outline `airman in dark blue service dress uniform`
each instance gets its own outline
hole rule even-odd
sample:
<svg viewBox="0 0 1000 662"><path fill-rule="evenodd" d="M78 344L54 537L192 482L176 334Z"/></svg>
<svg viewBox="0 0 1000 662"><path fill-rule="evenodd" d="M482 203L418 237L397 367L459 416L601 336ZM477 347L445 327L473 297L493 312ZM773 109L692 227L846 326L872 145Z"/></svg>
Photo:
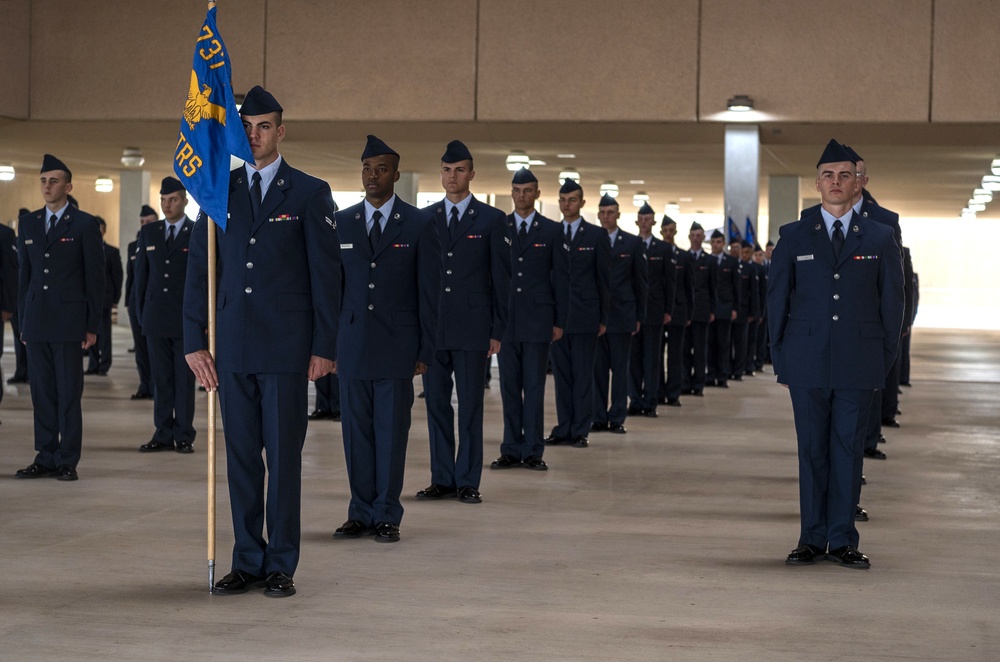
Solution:
<svg viewBox="0 0 1000 662"><path fill-rule="evenodd" d="M692 395L701 396L707 380L707 339L709 326L715 319L715 312L717 293L716 261L706 254L703 249L705 234L704 228L699 223L693 222L689 232L693 300L690 309L690 325L684 341L684 368L683 391Z"/></svg>
<svg viewBox="0 0 1000 662"><path fill-rule="evenodd" d="M18 266L16 236L13 230L5 225L0 225L0 354L2 354L4 323L16 317L18 282ZM17 347L21 345L19 338L15 337L13 346ZM4 389L0 388L0 402L3 397L2 393Z"/></svg>
<svg viewBox="0 0 1000 662"><path fill-rule="evenodd" d="M341 422L351 496L347 521L333 533L335 538L355 538L374 535L376 542L393 543L400 539L399 525L404 511L400 502L413 400L413 376L423 374L434 359L434 345L438 311L441 264L439 236L432 215L401 200L394 193L394 184L399 178L399 155L375 136L369 136L362 158L362 182L366 195L364 202L337 212L336 219L340 235L344 285L339 334L337 372L340 380Z"/></svg>
<svg viewBox="0 0 1000 662"><path fill-rule="evenodd" d="M172 176L161 181L160 203L165 219L142 227L139 234L135 272L135 306L150 358L154 397L154 434L151 440L139 448L140 452L173 451L191 454L196 433L193 426L195 399L194 377L185 360L183 333L183 302L191 235L195 224L186 217L184 210L187 202L186 192L180 181Z"/></svg>
<svg viewBox="0 0 1000 662"><path fill-rule="evenodd" d="M102 237L102 247L105 258L105 290L102 303L101 323L96 343L88 349L88 367L84 374L96 374L102 376L106 376L112 364L112 310L117 304L121 297L124 276L120 252L118 247L107 244L104 240L107 229L107 223L99 216L94 216L99 226Z"/></svg>
<svg viewBox="0 0 1000 662"><path fill-rule="evenodd" d="M66 481L78 480L76 468L81 456L82 428L83 351L95 343L100 324L105 284L105 260L100 230L94 217L70 205L68 196L72 189L72 175L68 167L53 155L45 154L41 168L41 191L45 206L20 218L17 242L19 263L18 294L19 340L25 343L31 372L30 387L34 416L35 461L15 474L20 478L54 477Z"/></svg>
<svg viewBox="0 0 1000 662"><path fill-rule="evenodd" d="M658 365L661 377L658 402L674 407L681 406L680 398L683 388L686 338L691 322L692 308L694 300L692 257L691 253L676 246L675 239L677 227L675 221L668 216L664 216L661 223L661 237L671 252L675 274L674 281L674 296L670 319L665 328L665 344L661 346L660 356ZM664 367L664 354L666 352L666 366Z"/></svg>
<svg viewBox="0 0 1000 662"><path fill-rule="evenodd" d="M125 304L127 308L134 346L135 360L139 381L138 390L131 396L132 400L152 399L153 386L152 381L148 344L143 334L138 316L135 295L134 279L135 263L137 258L138 236L137 231L136 240L128 244L127 252L125 290ZM145 225L157 222L158 216L154 210L147 205L143 205L140 212L140 228Z"/></svg>
<svg viewBox="0 0 1000 662"><path fill-rule="evenodd" d="M537 212L534 206L540 194L537 177L527 169L521 167L512 178L513 213L507 216L508 233L511 238L511 271L510 304L505 333L502 339L503 351L498 354L500 387L503 405L504 434L499 457L491 463L491 469L525 468L542 471L549 467L544 460L544 406L546 371L551 343L562 338L565 323L568 291L568 264L561 226Z"/></svg>
<svg viewBox="0 0 1000 662"><path fill-rule="evenodd" d="M192 233L184 298L184 344L188 363L206 390L218 388L225 433L230 497L235 538L231 572L214 585L216 594L241 593L264 584L266 596L283 597L296 593L293 577L300 555L301 453L306 431L308 382L333 371L337 350L336 332L341 290L340 256L329 185L289 166L277 149L285 134L281 107L271 94L256 85L246 96L240 112L256 165L248 164L231 171L227 231L221 232L202 214ZM207 350L207 232L218 233L217 354L214 361ZM266 522L267 540L262 534Z"/></svg>
<svg viewBox="0 0 1000 662"><path fill-rule="evenodd" d="M737 319L740 305L740 283L738 267L740 261L724 252L725 238L719 230L715 230L710 238L712 254L707 258L715 270L716 295L713 321L708 325L707 346L707 366L706 385L727 388L732 369L731 348L733 324Z"/></svg>
<svg viewBox="0 0 1000 662"><path fill-rule="evenodd" d="M606 332L599 337L595 361L594 414L593 431L608 431L619 434L627 433L624 423L627 412L630 350L633 338L640 330L645 317L648 292L648 272L645 253L645 243L636 236L622 230L617 225L620 213L617 201L609 195L603 195L599 204L599 223L608 236L611 253L611 264L609 272L609 311Z"/></svg>
<svg viewBox="0 0 1000 662"><path fill-rule="evenodd" d="M445 199L424 209L434 215L442 246L441 285L434 359L423 378L430 441L431 485L417 493L417 499L435 499L454 497L465 503L480 503L482 499L479 489L483 463L483 405L486 362L500 350L509 308L510 262L510 238L504 213L476 199L470 192L470 184L475 175L472 155L462 141L454 140L448 144L441 163L441 182L446 191ZM454 388L458 403L458 429L456 435L454 410L451 403Z"/></svg>
<svg viewBox="0 0 1000 662"><path fill-rule="evenodd" d="M648 276L648 292L645 309L645 317L637 335L633 337L630 352L629 415L657 416L656 409L658 400L659 376L662 371L664 331L664 325L670 322L674 302L676 273L673 246L652 236L652 228L655 223L655 211L646 203L638 210L637 219L640 239L644 244Z"/></svg>
<svg viewBox="0 0 1000 662"><path fill-rule="evenodd" d="M819 161L816 185L823 201L820 210L782 228L770 265L767 317L770 329L773 365L778 382L789 387L798 442L801 530L798 545L785 560L792 565L810 564L824 556L848 568L867 569L871 564L858 549L859 538L855 523L855 482L860 480L860 463L872 391L881 385L896 355L903 313L903 277L898 250L890 229L854 213L851 202L858 184L854 161L838 142L831 140Z"/></svg>

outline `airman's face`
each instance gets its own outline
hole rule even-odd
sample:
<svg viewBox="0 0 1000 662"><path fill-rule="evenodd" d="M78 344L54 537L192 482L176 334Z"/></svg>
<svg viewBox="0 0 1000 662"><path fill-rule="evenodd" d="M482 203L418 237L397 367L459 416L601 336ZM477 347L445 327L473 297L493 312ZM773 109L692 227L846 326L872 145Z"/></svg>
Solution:
<svg viewBox="0 0 1000 662"><path fill-rule="evenodd" d="M524 218L533 208L540 195L540 191L536 182L529 182L522 184L512 184L512 190L511 194L515 209Z"/></svg>
<svg viewBox="0 0 1000 662"><path fill-rule="evenodd" d="M655 222L655 214L639 214L637 217L637 225L640 231L644 235L651 234L652 228Z"/></svg>
<svg viewBox="0 0 1000 662"><path fill-rule="evenodd" d="M578 189L568 193L559 193L559 204L560 210L564 218L571 219L575 219L579 217L581 208L585 203L582 190Z"/></svg>
<svg viewBox="0 0 1000 662"><path fill-rule="evenodd" d="M278 154L278 145L283 140L285 133L285 125L278 125L278 112L255 116L245 115L241 116L244 129L248 139L255 162L261 167L268 165L276 159Z"/></svg>
<svg viewBox="0 0 1000 662"><path fill-rule="evenodd" d="M660 232L663 239L666 243L674 244L677 230L676 224L672 223L665 226L662 226Z"/></svg>
<svg viewBox="0 0 1000 662"><path fill-rule="evenodd" d="M840 205L852 201L857 190L858 182L855 164L849 161L834 163L826 163L819 166L816 181L816 189L820 193L822 201L827 204Z"/></svg>
<svg viewBox="0 0 1000 662"><path fill-rule="evenodd" d="M66 172L62 170L54 170L41 173L40 177L41 191L43 198L47 204L65 202L73 187Z"/></svg>
<svg viewBox="0 0 1000 662"><path fill-rule="evenodd" d="M471 182L475 176L475 172L472 168L472 161L468 160L452 163L441 163L441 183L446 192L450 194L461 194L469 191Z"/></svg>
<svg viewBox="0 0 1000 662"><path fill-rule="evenodd" d="M382 200L387 199L393 194L394 184L399 179L398 164L398 159L390 153L371 157L362 161L362 182L366 195L370 199Z"/></svg>
<svg viewBox="0 0 1000 662"><path fill-rule="evenodd" d="M165 218L172 223L178 221L183 217L185 207L187 203L186 193L183 191L176 191L169 194L160 196L160 206Z"/></svg>
<svg viewBox="0 0 1000 662"><path fill-rule="evenodd" d="M617 222L620 216L620 213L618 205L607 206L599 207L598 218L601 225L605 230L612 231L617 227Z"/></svg>

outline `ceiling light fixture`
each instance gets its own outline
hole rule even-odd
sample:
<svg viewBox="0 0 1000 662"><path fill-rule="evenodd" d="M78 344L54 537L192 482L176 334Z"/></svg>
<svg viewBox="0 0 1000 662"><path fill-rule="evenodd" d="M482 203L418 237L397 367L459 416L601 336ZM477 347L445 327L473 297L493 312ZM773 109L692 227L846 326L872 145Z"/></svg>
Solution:
<svg viewBox="0 0 1000 662"><path fill-rule="evenodd" d="M140 167L145 164L145 160L140 149L135 147L128 147L124 149L123 154L120 160L122 165L125 167Z"/></svg>
<svg viewBox="0 0 1000 662"><path fill-rule="evenodd" d="M747 95L740 94L733 97L727 103L727 110L734 112L748 112L754 109L754 104L752 99Z"/></svg>
<svg viewBox="0 0 1000 662"><path fill-rule="evenodd" d="M559 153L558 155L557 153L557 158L564 159L575 159L576 155L573 153Z"/></svg>
<svg viewBox="0 0 1000 662"><path fill-rule="evenodd" d="M635 193L633 197L633 205L636 207L641 207L649 201L649 195L644 192L640 191Z"/></svg>
<svg viewBox="0 0 1000 662"><path fill-rule="evenodd" d="M506 168L510 171L514 172L522 168L530 168L531 163L530 159L526 153L522 151L512 151L506 158Z"/></svg>
<svg viewBox="0 0 1000 662"><path fill-rule="evenodd" d="M633 180L629 180L629 184L632 185L641 185L645 184L645 180L641 179L631 179Z"/></svg>
<svg viewBox="0 0 1000 662"><path fill-rule="evenodd" d="M606 181L601 185L600 190L600 195L608 195L615 198L619 195L619 188L617 184L613 181Z"/></svg>
<svg viewBox="0 0 1000 662"><path fill-rule="evenodd" d="M105 176L101 176L97 178L95 185L95 190L98 192L105 193L112 192L114 187L113 182L109 177Z"/></svg>
<svg viewBox="0 0 1000 662"><path fill-rule="evenodd" d="M970 201L967 208L973 212L981 212L986 210L986 205L982 203L978 203L973 201Z"/></svg>
<svg viewBox="0 0 1000 662"><path fill-rule="evenodd" d="M996 175L987 175L982 178L981 187L988 191L1000 191L1000 176Z"/></svg>
<svg viewBox="0 0 1000 662"><path fill-rule="evenodd" d="M992 192L983 188L974 189L973 198L976 202L983 203L987 203L992 201L993 197Z"/></svg>
<svg viewBox="0 0 1000 662"><path fill-rule="evenodd" d="M671 213L678 213L680 210L680 205L675 202L669 202L665 207L665 213L669 215Z"/></svg>
<svg viewBox="0 0 1000 662"><path fill-rule="evenodd" d="M239 112L245 100L245 94L234 94L234 101L236 106L237 112Z"/></svg>
<svg viewBox="0 0 1000 662"><path fill-rule="evenodd" d="M0 181L12 181L15 177L15 170L13 166L9 164L2 164L0 167Z"/></svg>
<svg viewBox="0 0 1000 662"><path fill-rule="evenodd" d="M961 217L964 220L974 220L978 217L975 212L967 208L962 210Z"/></svg>
<svg viewBox="0 0 1000 662"><path fill-rule="evenodd" d="M564 182L567 179L571 179L580 184L580 175L578 171L569 169L571 170L564 170L559 173L559 179L560 183Z"/></svg>

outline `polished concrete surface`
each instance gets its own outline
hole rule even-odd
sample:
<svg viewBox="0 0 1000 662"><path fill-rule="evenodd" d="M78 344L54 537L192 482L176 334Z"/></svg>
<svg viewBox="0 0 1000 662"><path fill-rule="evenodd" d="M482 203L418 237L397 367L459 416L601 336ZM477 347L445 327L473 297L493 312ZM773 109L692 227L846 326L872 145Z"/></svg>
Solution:
<svg viewBox="0 0 1000 662"><path fill-rule="evenodd" d="M1000 409L1000 333L916 330L912 388L903 390L901 429L886 431L888 461L868 461L863 501L872 521L860 524L862 550L873 560L871 571L850 571L825 562L806 568L782 563L798 537L797 467L789 398L769 373L683 400L682 409L662 407L660 419L629 419L627 436L593 434L590 449L550 448L546 454L550 472L484 471L482 505L415 501L411 495L429 483L426 417L417 399L409 451L400 544L332 540L331 532L345 520L348 495L339 423L310 424L304 457L302 560L295 578L299 595L283 600L266 599L258 592L228 598L208 595L205 555L205 435L200 435L195 455L137 453L151 433L151 402L128 400L137 385L125 334L116 335L116 361L109 377L86 377L84 454L77 483L14 480L14 471L33 461L30 400L25 387L9 390L0 408L0 568L0 660L841 660L1000 660L1000 581L993 558L1000 545ZM223 458L219 467L218 578L229 570L231 535ZM486 394L487 461L496 456L502 429L496 382ZM11 374L10 330L3 372ZM199 395L199 430L204 428L204 395Z"/></svg>

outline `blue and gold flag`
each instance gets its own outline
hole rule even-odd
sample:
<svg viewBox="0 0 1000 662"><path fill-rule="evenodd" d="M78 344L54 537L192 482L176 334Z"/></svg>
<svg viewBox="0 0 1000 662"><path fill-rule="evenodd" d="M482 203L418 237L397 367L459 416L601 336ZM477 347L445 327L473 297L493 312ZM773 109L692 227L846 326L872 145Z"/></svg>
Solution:
<svg viewBox="0 0 1000 662"><path fill-rule="evenodd" d="M174 171L192 197L216 224L225 232L227 219L230 160L231 154L252 163L253 157L236 106L231 84L231 67L228 54L216 24L216 9L214 5L208 12L195 46L189 89L182 120L174 160Z"/></svg>
<svg viewBox="0 0 1000 662"><path fill-rule="evenodd" d="M727 217L728 224L727 225L728 242L731 243L735 241L740 241L742 237L737 225L731 217Z"/></svg>
<svg viewBox="0 0 1000 662"><path fill-rule="evenodd" d="M746 219L745 230L745 238L751 245L756 246L757 242L755 229L749 216L748 215Z"/></svg>

